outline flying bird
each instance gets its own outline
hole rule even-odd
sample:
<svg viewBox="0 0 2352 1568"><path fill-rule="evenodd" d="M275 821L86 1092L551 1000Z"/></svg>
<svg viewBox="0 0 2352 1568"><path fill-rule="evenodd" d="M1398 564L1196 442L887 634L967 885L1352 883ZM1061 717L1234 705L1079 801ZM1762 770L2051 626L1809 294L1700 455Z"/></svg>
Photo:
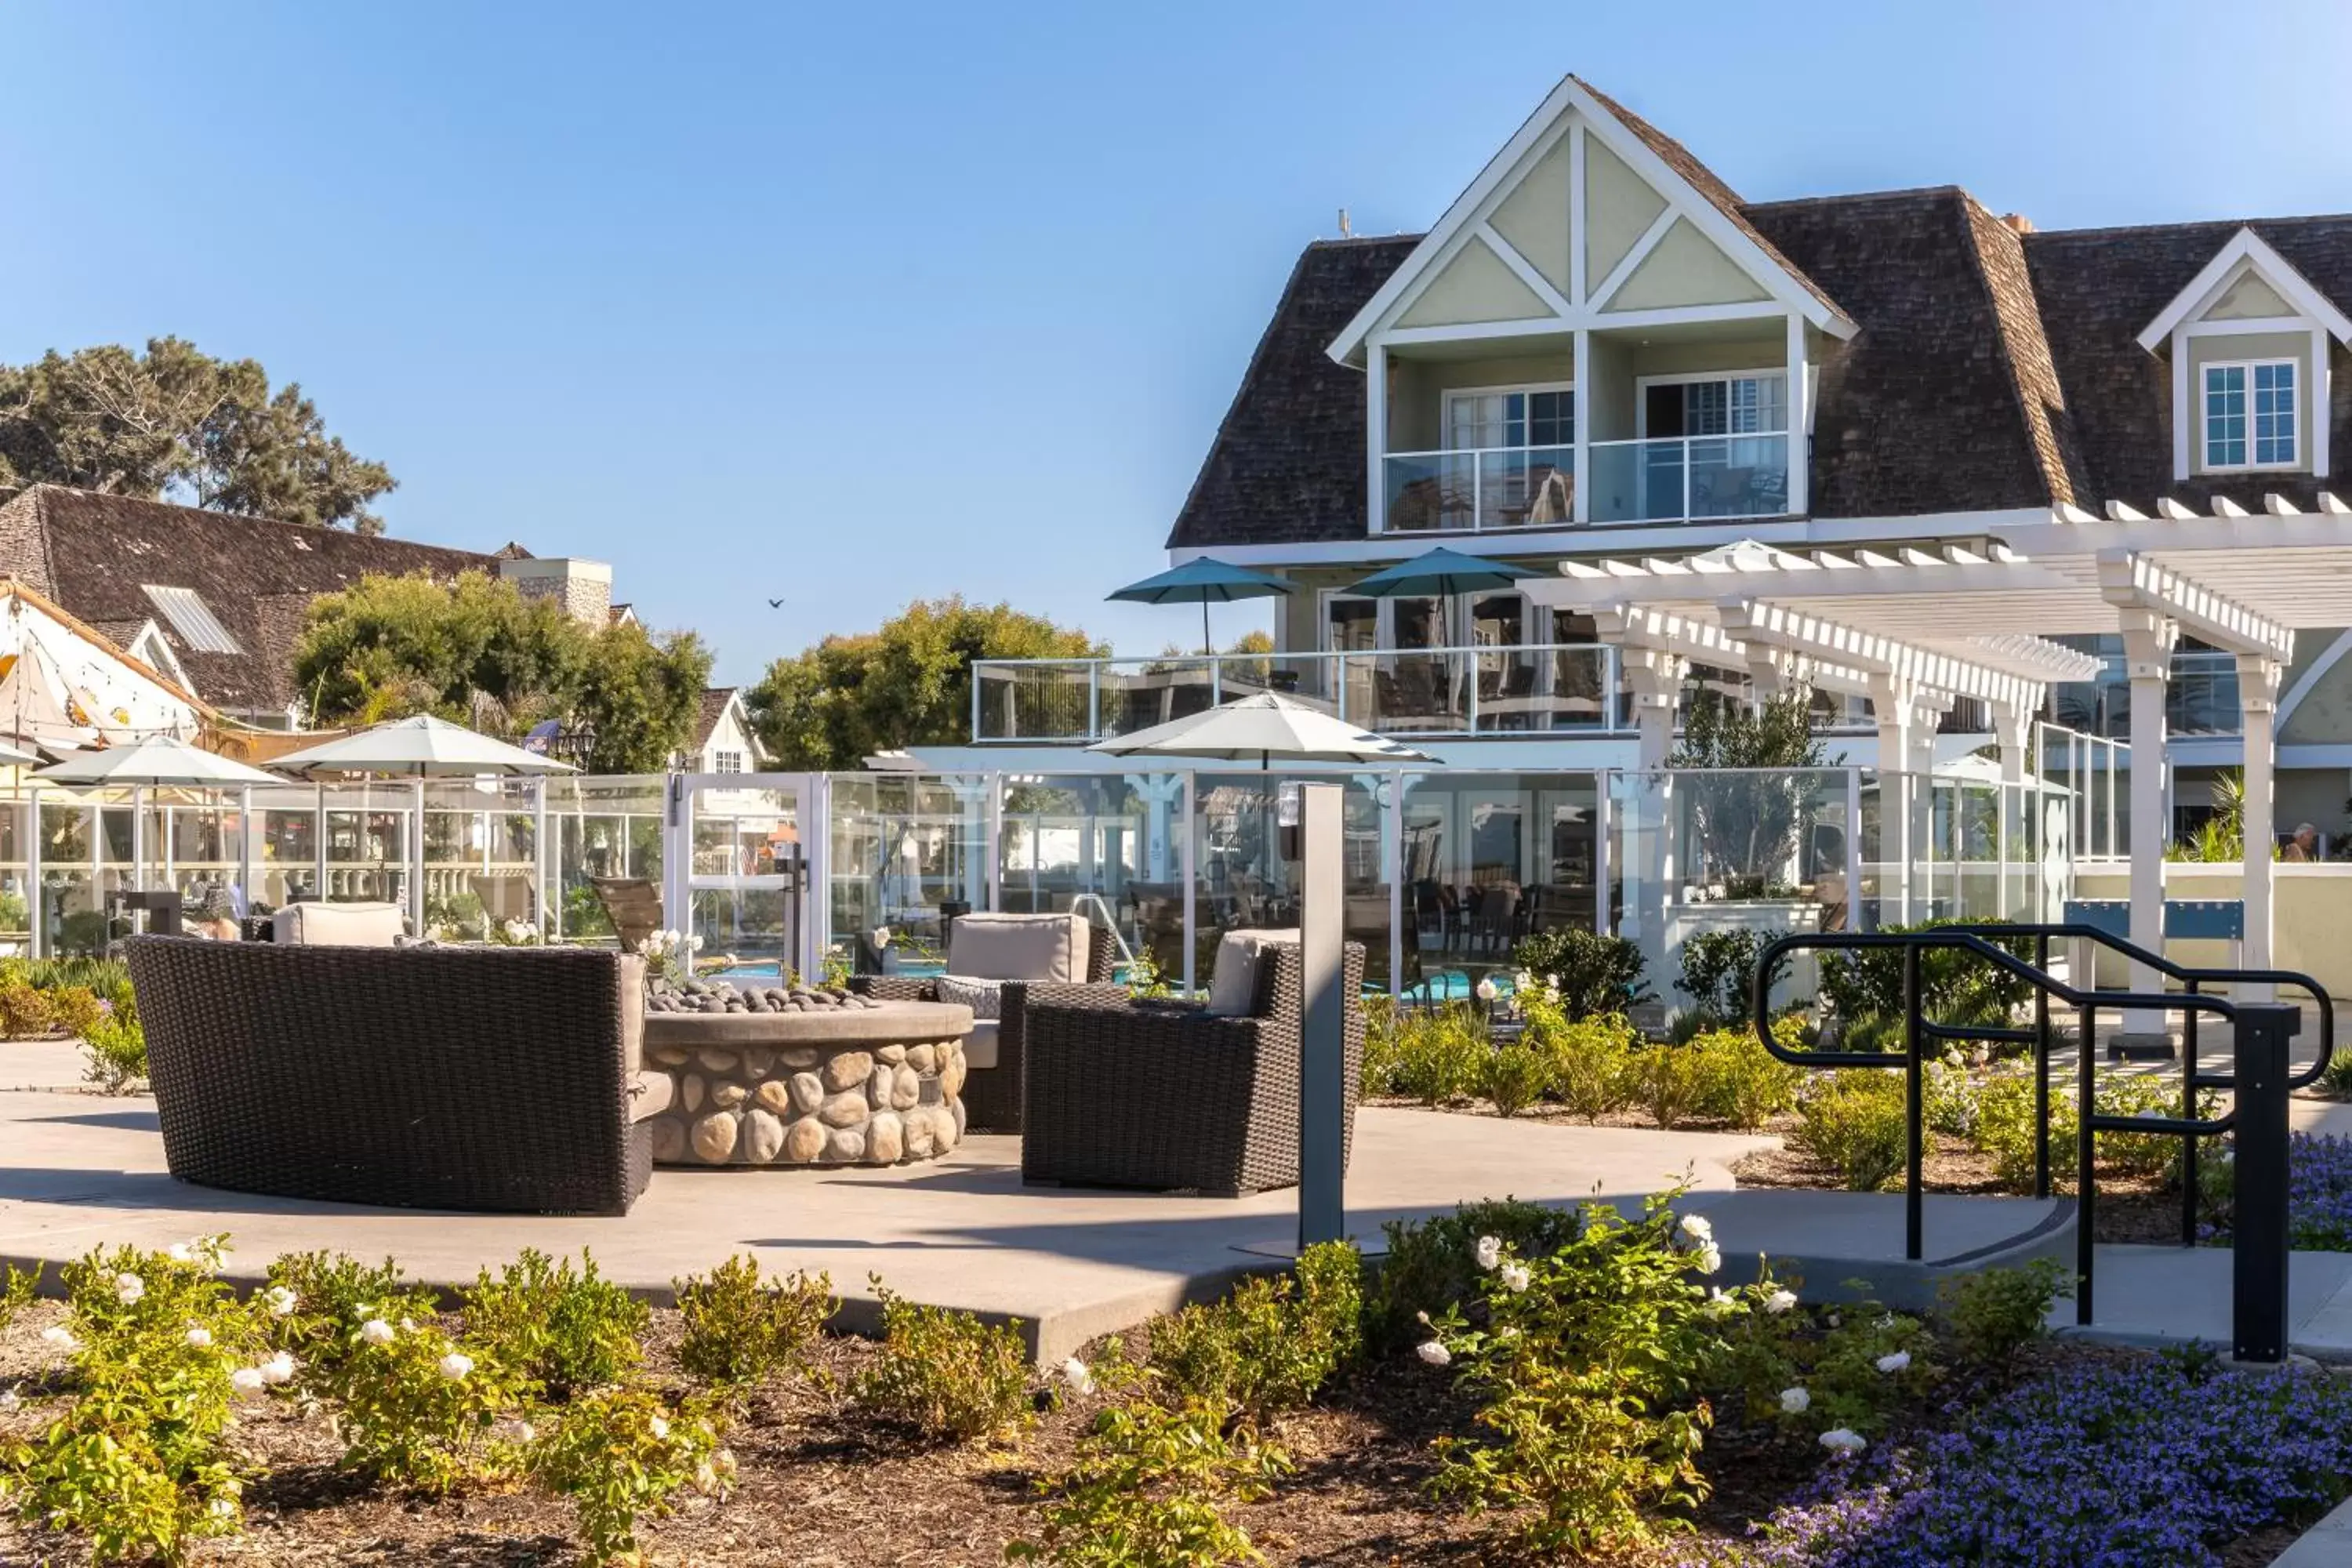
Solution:
<svg viewBox="0 0 2352 1568"><path fill-rule="evenodd" d="M784 598L770 598L766 601L772 608L779 608L786 602Z"/></svg>

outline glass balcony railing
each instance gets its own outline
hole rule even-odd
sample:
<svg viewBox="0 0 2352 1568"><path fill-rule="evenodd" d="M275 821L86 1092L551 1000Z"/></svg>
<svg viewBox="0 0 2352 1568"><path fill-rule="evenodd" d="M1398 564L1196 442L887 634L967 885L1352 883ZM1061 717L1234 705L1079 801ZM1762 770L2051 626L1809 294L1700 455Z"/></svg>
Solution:
<svg viewBox="0 0 2352 1568"><path fill-rule="evenodd" d="M2165 693L2167 730L2172 737L2239 735L2244 731L2234 655L2212 649L2180 649L2174 652ZM2056 684L2051 689L2051 711L2056 722L2084 733L2115 739L2129 736L2129 684L2121 654L2105 655L2105 668L2095 680Z"/></svg>
<svg viewBox="0 0 2352 1568"><path fill-rule="evenodd" d="M1574 451L1572 446L1395 453L1384 458L1386 529L1391 531L1485 531L1568 526L1573 520Z"/></svg>
<svg viewBox="0 0 2352 1568"><path fill-rule="evenodd" d="M1256 692L1273 689L1317 703L1362 729L1382 734L1438 736L1609 731L1627 725L1612 649L1596 645L1515 646L1289 655L1175 656L1147 659L982 660L975 662L971 738L977 741L1082 743L1136 731Z"/></svg>
<svg viewBox="0 0 2352 1568"><path fill-rule="evenodd" d="M1770 517L1788 513L1789 438L1785 433L1750 435L1679 437L1643 440L1596 442L1589 444L1589 519L1593 524Z"/></svg>

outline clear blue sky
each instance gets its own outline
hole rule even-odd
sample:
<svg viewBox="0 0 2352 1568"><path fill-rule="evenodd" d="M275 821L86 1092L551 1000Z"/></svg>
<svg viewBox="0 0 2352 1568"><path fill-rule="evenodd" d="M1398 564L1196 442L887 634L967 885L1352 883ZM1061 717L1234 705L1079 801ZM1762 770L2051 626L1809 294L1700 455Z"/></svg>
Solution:
<svg viewBox="0 0 2352 1568"><path fill-rule="evenodd" d="M1172 5L566 5L18 3L5 11L10 104L0 122L0 358L170 332L303 383L336 432L403 480L383 509L394 532L424 541L601 556L653 625L699 628L733 680L830 631L866 629L913 595L1007 597L1146 652L1198 632L1191 613L1102 605L1105 591L1165 564L1160 546L1297 250L1349 208L1359 234L1425 227L1566 70L1580 72L1680 138L1749 199L1955 183L2047 228L2347 208L2341 93L2324 80L2352 38L2352 10L2322 1L2235 7L2168 4L1436 5L1371 0ZM1221 637L1265 618L1236 606Z"/></svg>

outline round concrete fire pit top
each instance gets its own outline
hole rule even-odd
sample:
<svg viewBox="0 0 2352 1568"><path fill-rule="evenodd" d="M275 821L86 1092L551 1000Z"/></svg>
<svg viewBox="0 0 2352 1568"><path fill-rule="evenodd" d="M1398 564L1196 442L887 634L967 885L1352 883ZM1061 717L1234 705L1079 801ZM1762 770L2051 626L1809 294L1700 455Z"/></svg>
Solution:
<svg viewBox="0 0 2352 1568"><path fill-rule="evenodd" d="M646 1013L644 1017L644 1042L648 1046L707 1047L730 1045L782 1047L934 1042L969 1035L974 1023L970 1008L961 1005L921 1002L886 1002L869 1008L752 1013Z"/></svg>

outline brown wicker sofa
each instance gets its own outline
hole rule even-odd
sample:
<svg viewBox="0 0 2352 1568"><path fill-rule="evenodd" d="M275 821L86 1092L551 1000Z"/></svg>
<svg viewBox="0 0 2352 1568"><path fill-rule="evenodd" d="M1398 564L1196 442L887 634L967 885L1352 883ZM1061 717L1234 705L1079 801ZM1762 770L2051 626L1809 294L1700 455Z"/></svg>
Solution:
<svg viewBox="0 0 2352 1568"><path fill-rule="evenodd" d="M1299 1173L1302 961L1296 944L1266 948L1271 962L1259 963L1249 1015L1220 1017L1195 1005L1124 999L1036 997L1029 1003L1023 1158L1024 1182L1196 1191L1236 1196L1297 1184ZM1344 947L1345 1149L1350 1152L1366 1031L1361 996L1366 949L1352 942Z"/></svg>
<svg viewBox="0 0 2352 1568"><path fill-rule="evenodd" d="M1097 931L1087 940L1083 982L1004 979L1000 994L1000 1018L976 1022L974 1034L965 1041L967 1062L984 1053L989 1023L993 1022L993 1065L971 1065L961 1092L970 1131L1012 1133L1023 1131L1028 1012L1042 1002L1079 1004L1124 1001L1128 992L1113 984L1114 943ZM937 980L905 976L859 976L851 980L852 989L882 1000L940 1001ZM947 957L950 973L957 974L955 932L962 920L950 925Z"/></svg>
<svg viewBox="0 0 2352 1568"><path fill-rule="evenodd" d="M590 949L320 947L133 936L125 944L170 1172L180 1180L232 1190L383 1205L560 1215L621 1215L644 1191L651 1173L649 1130L631 1114L643 1016L641 958Z"/></svg>

